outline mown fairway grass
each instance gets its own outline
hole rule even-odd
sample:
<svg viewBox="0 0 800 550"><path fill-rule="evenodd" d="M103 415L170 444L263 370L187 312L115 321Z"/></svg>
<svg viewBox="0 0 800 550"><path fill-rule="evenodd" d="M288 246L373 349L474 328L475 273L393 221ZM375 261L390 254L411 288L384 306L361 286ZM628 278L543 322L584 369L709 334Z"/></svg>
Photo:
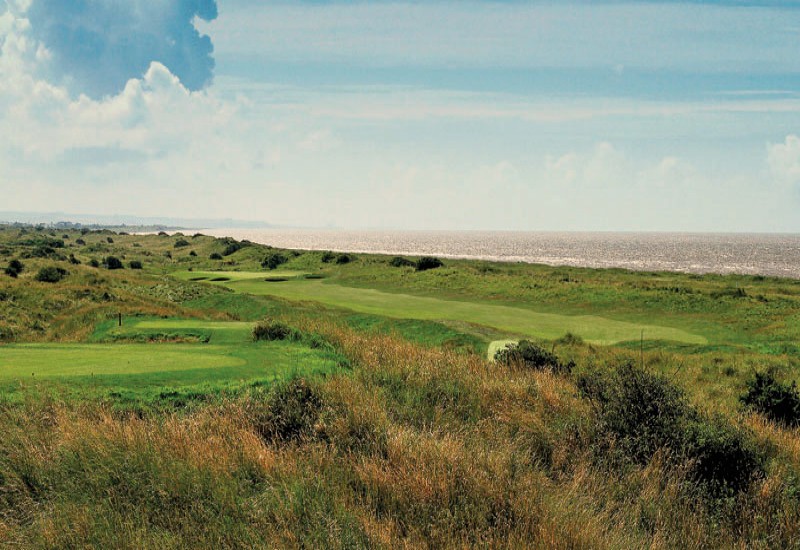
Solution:
<svg viewBox="0 0 800 550"><path fill-rule="evenodd" d="M281 282L266 282L261 272L256 278L253 274L241 274L227 281L215 282L238 292L256 295L269 295L297 301L314 301L363 313L377 314L397 318L428 320L452 320L488 326L511 334L548 339L555 339L569 332L580 336L588 342L604 345L640 339L643 331L647 340L663 340L694 344L707 344L704 337L675 328L619 321L592 315L563 315L552 313L542 313L522 308L383 292L379 290L347 287L324 281L294 279ZM183 279L206 277L208 281L217 277L215 273L184 272L177 275Z"/></svg>
<svg viewBox="0 0 800 550"><path fill-rule="evenodd" d="M101 324L91 339L97 342L117 342L81 344L17 344L0 347L0 387L9 392L41 383L63 385L68 391L106 394L114 392L131 397L147 397L150 392L165 390L178 391L192 389L217 390L225 388L232 389L244 383L267 382L297 374L310 374L334 371L337 363L330 353L311 349L299 343L285 342L254 343L249 340L253 323L163 319L126 320L124 327L115 327L116 320ZM204 336L209 343L121 343L163 337L179 340Z"/></svg>

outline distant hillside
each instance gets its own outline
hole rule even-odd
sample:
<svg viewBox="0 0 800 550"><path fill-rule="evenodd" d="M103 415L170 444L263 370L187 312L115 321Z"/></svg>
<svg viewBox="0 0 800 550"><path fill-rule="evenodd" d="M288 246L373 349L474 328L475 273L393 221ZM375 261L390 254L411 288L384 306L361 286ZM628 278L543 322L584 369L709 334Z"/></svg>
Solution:
<svg viewBox="0 0 800 550"><path fill-rule="evenodd" d="M0 211L0 223L15 223L60 225L65 227L74 226L93 226L123 228L130 226L141 227L148 227L156 229L190 229L213 228L265 228L273 226L267 222L223 219L152 217L118 214L109 215L81 214L58 212L22 212Z"/></svg>

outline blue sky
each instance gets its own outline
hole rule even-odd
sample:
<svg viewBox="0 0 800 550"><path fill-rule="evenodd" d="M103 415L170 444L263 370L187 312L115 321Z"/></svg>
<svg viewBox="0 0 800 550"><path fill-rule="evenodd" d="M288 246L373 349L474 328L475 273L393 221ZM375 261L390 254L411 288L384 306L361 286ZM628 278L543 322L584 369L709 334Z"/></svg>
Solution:
<svg viewBox="0 0 800 550"><path fill-rule="evenodd" d="M115 0L0 0L0 115L0 176L5 210L40 210L262 220L282 225L357 228L800 232L800 2L697 2L395 1Z"/></svg>

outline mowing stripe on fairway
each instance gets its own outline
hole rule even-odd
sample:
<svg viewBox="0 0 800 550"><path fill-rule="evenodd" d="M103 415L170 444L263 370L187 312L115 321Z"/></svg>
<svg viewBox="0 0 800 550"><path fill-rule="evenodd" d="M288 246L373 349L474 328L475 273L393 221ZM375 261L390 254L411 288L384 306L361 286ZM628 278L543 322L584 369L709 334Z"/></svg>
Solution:
<svg viewBox="0 0 800 550"><path fill-rule="evenodd" d="M646 339L664 340L695 344L707 344L704 337L675 328L618 321L597 316L585 315L578 316L536 312L523 308L391 293L370 289L347 287L318 280L294 280L278 283L259 282L256 278L217 283L239 292L257 295L269 295L297 301L312 301L365 313L369 313L391 317L427 320L455 320L478 324L515 334L551 339L559 338L568 332L581 336L587 342L606 345L640 338L642 329Z"/></svg>

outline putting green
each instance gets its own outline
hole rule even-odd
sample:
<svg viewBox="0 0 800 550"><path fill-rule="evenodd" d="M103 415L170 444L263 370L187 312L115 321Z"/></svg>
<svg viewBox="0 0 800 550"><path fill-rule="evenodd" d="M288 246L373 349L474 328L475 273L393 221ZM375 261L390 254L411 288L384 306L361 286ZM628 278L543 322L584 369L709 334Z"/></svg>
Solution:
<svg viewBox="0 0 800 550"><path fill-rule="evenodd" d="M237 280L216 283L239 292L257 295L269 295L297 301L312 301L365 313L375 314L397 318L462 321L491 327L508 333L548 339L555 339L569 332L582 337L587 343L608 344L640 339L643 330L647 340L664 340L695 344L707 344L706 338L676 328L619 321L591 315L566 315L538 312L523 308L391 293L370 289L347 287L320 280L289 280L281 283L258 281L265 274L261 273L258 277L243 277Z"/></svg>
<svg viewBox="0 0 800 550"><path fill-rule="evenodd" d="M111 320L99 325L92 339L104 343L82 344L24 344L0 346L0 390L14 391L18 383L55 382L75 388L123 391L129 394L197 387L227 387L256 380L274 380L296 374L311 374L335 371L338 367L336 359L326 352L292 342L251 342L252 323L170 319L129 319L119 328ZM206 335L208 343L127 343L139 337L153 334L175 336ZM118 339L126 343L108 343Z"/></svg>

